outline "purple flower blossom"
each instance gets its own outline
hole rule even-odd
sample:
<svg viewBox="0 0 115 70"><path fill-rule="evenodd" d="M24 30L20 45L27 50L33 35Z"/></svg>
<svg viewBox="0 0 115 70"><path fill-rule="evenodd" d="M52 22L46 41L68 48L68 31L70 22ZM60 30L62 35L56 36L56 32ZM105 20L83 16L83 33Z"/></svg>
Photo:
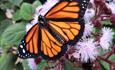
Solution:
<svg viewBox="0 0 115 70"><path fill-rule="evenodd" d="M110 49L108 48L112 45L112 41L114 32L113 33L112 29L104 27L103 29L102 27L102 37L100 39L100 44L103 49Z"/></svg>
<svg viewBox="0 0 115 70"><path fill-rule="evenodd" d="M79 61L86 62L90 59L92 61L96 59L96 58L99 54L99 53L96 46L97 46L97 44L94 40L93 38L84 38L84 39L77 43L75 47L77 48L75 49L77 49L75 53L73 53L73 55L76 59L77 58L81 60Z"/></svg>
<svg viewBox="0 0 115 70"><path fill-rule="evenodd" d="M92 31L93 33L93 28L94 28L93 24L90 23L92 22L89 22L85 24L85 29L84 30L83 37L91 36Z"/></svg>
<svg viewBox="0 0 115 70"><path fill-rule="evenodd" d="M33 58L29 58L31 59L28 59L28 66L29 66L31 70L36 70L37 66L34 59Z"/></svg>

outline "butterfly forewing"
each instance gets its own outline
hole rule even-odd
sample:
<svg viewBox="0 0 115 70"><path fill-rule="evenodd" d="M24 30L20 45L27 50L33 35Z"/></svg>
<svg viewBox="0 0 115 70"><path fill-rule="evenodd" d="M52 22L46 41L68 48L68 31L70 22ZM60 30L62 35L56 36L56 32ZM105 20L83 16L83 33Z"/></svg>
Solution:
<svg viewBox="0 0 115 70"><path fill-rule="evenodd" d="M81 19L82 18L84 14L86 9L89 2L89 0L79 0L77 1L65 1L57 4L49 11L48 12L45 16L47 19L53 20L57 21L56 20L62 21L66 21L67 18L70 22L72 20Z"/></svg>

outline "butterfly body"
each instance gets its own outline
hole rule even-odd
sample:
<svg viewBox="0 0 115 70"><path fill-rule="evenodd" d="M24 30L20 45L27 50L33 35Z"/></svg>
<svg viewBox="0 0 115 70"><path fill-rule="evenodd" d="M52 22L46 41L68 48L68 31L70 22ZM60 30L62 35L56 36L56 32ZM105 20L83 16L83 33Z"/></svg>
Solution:
<svg viewBox="0 0 115 70"><path fill-rule="evenodd" d="M39 23L38 24L42 30L42 28L46 29L50 34L51 32L51 35L55 37L57 41L58 40L60 43L64 44L64 40L60 35L55 32L55 29L52 28L48 23L49 23L47 19L41 15L38 17L39 21L38 19Z"/></svg>
<svg viewBox="0 0 115 70"><path fill-rule="evenodd" d="M38 19L40 28L45 27L49 26L48 25L48 21L45 19L46 18L41 15L39 15Z"/></svg>
<svg viewBox="0 0 115 70"><path fill-rule="evenodd" d="M53 60L58 59L67 52L66 51L68 47L67 46L69 45L74 46L79 39L80 39L83 34L84 28L84 23L83 16L85 12L87 5L89 1L90 0L85 0L69 1L63 0L65 1L61 1L54 6L44 15L42 15L42 14L38 16L38 23L33 26L27 33L21 41L18 48L19 53L19 57L24 58L35 58L39 56L43 57L44 59Z"/></svg>

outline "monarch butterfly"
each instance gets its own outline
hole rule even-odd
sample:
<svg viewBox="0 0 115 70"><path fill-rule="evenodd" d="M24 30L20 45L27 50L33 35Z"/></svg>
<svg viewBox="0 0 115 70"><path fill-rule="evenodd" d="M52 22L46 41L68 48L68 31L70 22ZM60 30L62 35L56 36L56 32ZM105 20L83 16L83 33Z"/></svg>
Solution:
<svg viewBox="0 0 115 70"><path fill-rule="evenodd" d="M38 23L33 26L27 33L21 41L18 47L18 49L19 57L24 59L27 58L35 58L39 56L43 57L45 59L51 60L55 59L59 59L66 51L67 49L67 45L71 45L73 46L81 37L83 33L84 29L84 22L83 17L86 9L89 2L89 0L62 0L64 1L60 1L53 6L45 15L42 15L42 14L38 16Z"/></svg>

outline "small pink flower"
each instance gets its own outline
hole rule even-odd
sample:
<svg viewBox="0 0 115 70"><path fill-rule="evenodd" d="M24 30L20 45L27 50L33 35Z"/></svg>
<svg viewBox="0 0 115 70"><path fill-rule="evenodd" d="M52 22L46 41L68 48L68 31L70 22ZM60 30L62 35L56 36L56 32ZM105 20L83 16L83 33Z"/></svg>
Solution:
<svg viewBox="0 0 115 70"><path fill-rule="evenodd" d="M84 16L85 23L89 23L94 16L95 16L95 10L92 8L88 9L87 9Z"/></svg>
<svg viewBox="0 0 115 70"><path fill-rule="evenodd" d="M96 59L96 58L99 54L99 53L96 46L97 46L97 43L93 41L95 40L92 38L86 38L77 43L75 47L77 48L75 49L77 49L75 53L73 53L73 55L76 59L77 58L81 60L79 61L86 62L90 59L92 61Z"/></svg>
<svg viewBox="0 0 115 70"><path fill-rule="evenodd" d="M47 0L47 1L44 5L40 6L39 5L36 9L36 13L40 15L43 15L44 16L55 4L59 2L59 0Z"/></svg>
<svg viewBox="0 0 115 70"><path fill-rule="evenodd" d="M36 70L37 66L34 59L32 58L26 60L28 60L28 66L29 66L31 70Z"/></svg>
<svg viewBox="0 0 115 70"><path fill-rule="evenodd" d="M115 14L115 0L114 1L109 3L108 6L112 11L112 14Z"/></svg>
<svg viewBox="0 0 115 70"><path fill-rule="evenodd" d="M90 0L90 1L94 6L94 0Z"/></svg>
<svg viewBox="0 0 115 70"><path fill-rule="evenodd" d="M89 36L90 36L93 31L93 27L94 27L91 23L91 22L88 23L87 24L86 22L85 27L83 35L83 38Z"/></svg>
<svg viewBox="0 0 115 70"><path fill-rule="evenodd" d="M114 31L113 33L112 29L105 27L103 28L102 29L102 37L100 39L100 46L104 49L109 49L112 44L112 42Z"/></svg>

